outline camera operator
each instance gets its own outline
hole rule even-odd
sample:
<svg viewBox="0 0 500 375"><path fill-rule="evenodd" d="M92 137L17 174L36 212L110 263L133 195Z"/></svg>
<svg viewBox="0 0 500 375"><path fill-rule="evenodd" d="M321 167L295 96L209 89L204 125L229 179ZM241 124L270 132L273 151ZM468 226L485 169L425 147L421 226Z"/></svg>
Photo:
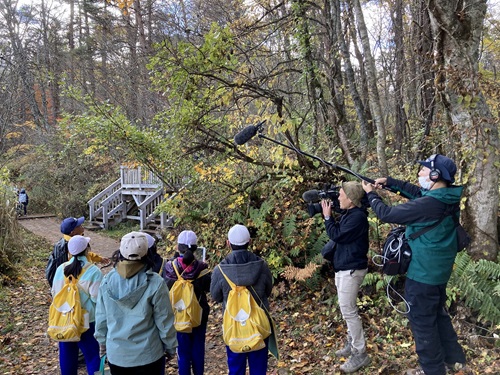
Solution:
<svg viewBox="0 0 500 375"><path fill-rule="evenodd" d="M362 185L358 182L352 181L343 183L338 196L340 207L343 211L338 221L332 217L332 209L330 201L323 199L321 205L327 233L331 241L335 243L333 258L333 265L335 272L335 284L337 289L339 306L347 327L347 339L343 348L335 352L336 357L349 357L347 361L340 366L340 370L346 373L351 373L370 363L371 359L367 354L364 333L356 302L359 289L367 272L368 261L367 256L369 244L368 231L369 227L368 220L368 213L361 203L365 195Z"/></svg>

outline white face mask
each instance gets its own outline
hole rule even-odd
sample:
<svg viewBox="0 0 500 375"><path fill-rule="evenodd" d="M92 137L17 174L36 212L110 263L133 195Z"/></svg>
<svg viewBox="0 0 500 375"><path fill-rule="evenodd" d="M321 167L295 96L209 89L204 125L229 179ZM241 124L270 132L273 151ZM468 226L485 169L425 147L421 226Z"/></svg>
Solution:
<svg viewBox="0 0 500 375"><path fill-rule="evenodd" d="M427 190L430 190L433 185L433 182L428 179L428 176L423 177L421 176L417 178L421 187Z"/></svg>

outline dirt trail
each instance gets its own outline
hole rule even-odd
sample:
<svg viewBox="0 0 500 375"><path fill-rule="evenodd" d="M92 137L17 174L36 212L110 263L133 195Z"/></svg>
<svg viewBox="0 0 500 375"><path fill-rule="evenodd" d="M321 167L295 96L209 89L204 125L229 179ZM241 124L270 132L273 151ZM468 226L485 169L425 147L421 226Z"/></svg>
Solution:
<svg viewBox="0 0 500 375"><path fill-rule="evenodd" d="M29 231L37 235L46 239L51 243L57 242L62 236L60 229L60 220L54 217L32 218L28 216L19 220L20 224ZM98 232L86 230L84 235L91 238L90 244L93 252L105 257L110 257L115 250L119 249L119 241L99 234Z"/></svg>

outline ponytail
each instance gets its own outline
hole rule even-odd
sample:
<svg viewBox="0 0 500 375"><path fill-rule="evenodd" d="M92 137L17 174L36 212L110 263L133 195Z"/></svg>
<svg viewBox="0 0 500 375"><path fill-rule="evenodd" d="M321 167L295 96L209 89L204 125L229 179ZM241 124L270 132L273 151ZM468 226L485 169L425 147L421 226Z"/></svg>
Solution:
<svg viewBox="0 0 500 375"><path fill-rule="evenodd" d="M187 266L191 265L194 262L195 258L193 252L189 249L185 251L182 258L182 262Z"/></svg>
<svg viewBox="0 0 500 375"><path fill-rule="evenodd" d="M77 280L83 268L83 261L78 258L81 256L85 256L85 254L77 254L79 255L75 256L73 261L64 268L64 273L65 277L73 276Z"/></svg>

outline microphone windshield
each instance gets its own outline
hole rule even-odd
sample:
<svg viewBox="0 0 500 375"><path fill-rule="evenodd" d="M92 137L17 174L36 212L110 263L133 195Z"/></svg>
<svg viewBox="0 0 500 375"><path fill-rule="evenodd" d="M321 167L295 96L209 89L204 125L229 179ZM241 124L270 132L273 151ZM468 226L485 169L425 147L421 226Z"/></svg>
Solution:
<svg viewBox="0 0 500 375"><path fill-rule="evenodd" d="M238 145L243 145L256 135L259 129L259 127L254 125L251 125L245 128L234 136L234 142Z"/></svg>
<svg viewBox="0 0 500 375"><path fill-rule="evenodd" d="M302 198L306 203L316 202L320 201L319 191L317 190L310 190L303 193Z"/></svg>

